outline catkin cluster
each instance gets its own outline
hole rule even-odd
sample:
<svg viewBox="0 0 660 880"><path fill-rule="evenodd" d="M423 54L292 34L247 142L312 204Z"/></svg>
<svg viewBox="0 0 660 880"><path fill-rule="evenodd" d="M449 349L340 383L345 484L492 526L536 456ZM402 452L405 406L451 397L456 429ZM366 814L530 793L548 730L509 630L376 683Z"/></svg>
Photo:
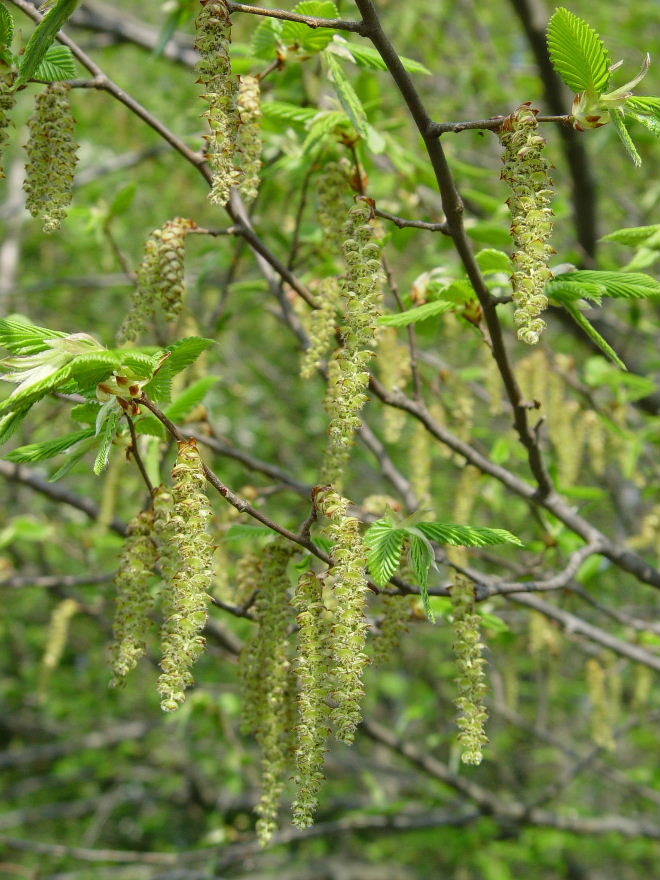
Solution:
<svg viewBox="0 0 660 880"><path fill-rule="evenodd" d="M15 104L16 98L10 82L5 78L0 75L0 179L4 178L4 168L2 160L4 148L9 136L8 131L10 123L10 114Z"/></svg>
<svg viewBox="0 0 660 880"><path fill-rule="evenodd" d="M367 399L365 392L369 381L368 365L373 355L373 349L376 339L376 322L380 313L383 276L380 257L381 245L374 240L374 231L370 222L372 210L367 200L359 199L351 209L344 227L345 238L342 247L347 267L346 275L342 283L341 295L345 302L344 325L341 332L343 345L330 361L328 369L328 386L324 405L330 417L328 440L323 462L321 478L324 483L338 484L350 455L355 433L360 426L359 415Z"/></svg>
<svg viewBox="0 0 660 880"><path fill-rule="evenodd" d="M126 676L137 664L138 660L146 651L146 634L150 626L149 613L153 604L150 588L151 574L157 560L157 550L152 536L154 520L152 511L142 511L129 524L128 536L120 557L120 565L115 581L116 594L113 630L114 639L110 649L110 661L114 676L110 683L113 687L123 684Z"/></svg>
<svg viewBox="0 0 660 880"><path fill-rule="evenodd" d="M261 130L261 96L259 79L255 76L242 75L240 79L237 98L238 126L235 161L239 172L239 189L246 201L251 202L256 198L258 190L262 143Z"/></svg>
<svg viewBox="0 0 660 880"><path fill-rule="evenodd" d="M168 321L174 320L181 312L185 290L184 277L185 241L187 233L198 226L194 221L186 218L176 217L151 233L147 240L142 261L137 271L137 284L132 297L131 307L117 334L118 343L136 340L157 308L161 307Z"/></svg>
<svg viewBox="0 0 660 880"><path fill-rule="evenodd" d="M383 614L379 624L379 629L377 637L373 643L373 661L377 664L385 663L392 660L399 645L403 634L407 630L411 615L409 597L396 595L383 595L382 600L382 608Z"/></svg>
<svg viewBox="0 0 660 880"><path fill-rule="evenodd" d="M458 738L462 748L462 759L464 763L477 765L481 763L483 745L489 741L483 729L488 716L483 701L486 688L483 667L486 662L481 656L483 648L480 638L479 616L475 611L475 601L474 586L470 580L457 573L451 591L451 598L453 610L453 646L459 673L456 679L459 693L455 703L460 713L457 723L460 731Z"/></svg>
<svg viewBox="0 0 660 880"><path fill-rule="evenodd" d="M210 133L206 138L207 145L206 154L213 177L209 198L212 203L224 206L228 202L231 188L239 181L234 161L238 129L237 99L238 89L236 78L232 76L229 49L231 38L231 20L225 0L202 0L203 6L195 22L197 35L195 45L201 57L196 67L199 82L205 86L204 98L209 107L204 115L208 120Z"/></svg>
<svg viewBox="0 0 660 880"><path fill-rule="evenodd" d="M304 351L302 356L300 374L302 378L310 378L321 365L323 358L330 348L334 339L336 327L336 315L339 304L339 283L336 277L332 276L321 280L318 292L319 307L311 312L308 333L310 341L309 347Z"/></svg>
<svg viewBox="0 0 660 880"><path fill-rule="evenodd" d="M364 692L362 681L364 669L369 660L364 652L367 630L365 607L368 588L365 573L367 561L366 550L360 533L358 520L348 514L349 501L328 486L315 491L316 508L330 520L324 532L333 545L334 566L331 570L336 606L332 628L332 648L334 671L332 721L337 739L346 743L352 743L355 730L361 719L360 703Z"/></svg>
<svg viewBox="0 0 660 880"><path fill-rule="evenodd" d="M176 464L172 472L173 483L172 488L173 510L170 527L178 555L177 571L173 575L167 600L167 616L162 628L162 645L161 674L158 681L158 690L161 696L161 708L165 711L174 711L185 699L185 690L193 681L190 668L202 653L205 643L202 634L207 618L208 591L213 581L213 544L206 530L211 511L205 491L205 473L194 439L180 442Z"/></svg>
<svg viewBox="0 0 660 880"><path fill-rule="evenodd" d="M49 84L36 98L34 112L28 123L29 137L26 148L28 157L24 187L27 194L26 206L34 218L41 218L44 232L50 233L58 229L66 214L66 210L71 201L75 170L77 162L74 121L71 110L68 85L62 82Z"/></svg>
<svg viewBox="0 0 660 880"><path fill-rule="evenodd" d="M276 816L283 788L289 745L290 668L288 638L289 611L287 566L291 555L290 549L279 541L269 545L264 553L261 570L261 583L254 607L257 628L252 638L246 643L241 656L240 669L244 687L243 728L254 733L262 750L262 792L256 811L260 817L257 823L257 831L262 843L266 845L276 828Z"/></svg>
<svg viewBox="0 0 660 880"><path fill-rule="evenodd" d="M337 251L341 250L344 235L342 224L337 219L342 216L349 191L349 180L351 172L351 164L345 157L338 161L331 161L324 165L322 172L318 178L317 191L318 202L317 215L323 236L323 240Z"/></svg>
<svg viewBox="0 0 660 880"><path fill-rule="evenodd" d="M318 805L318 794L324 778L323 770L325 751L325 744L330 732L328 698L331 691L331 676L332 664L329 617L323 601L322 585L317 575L311 571L300 576L293 599L293 606L298 609L298 649L296 670L298 679L298 708L299 718L296 730L297 743L295 755L296 769L295 781L297 792L293 805L293 824L300 828L309 827L313 822L313 817Z"/></svg>
<svg viewBox="0 0 660 880"><path fill-rule="evenodd" d="M516 248L512 256L515 269L512 277L513 297L515 305L514 320L518 328L518 338L529 344L536 344L546 323L539 317L547 306L547 298L544 292L546 283L552 276L547 264L548 257L555 252L547 243L552 231L552 211L550 207L552 192L547 160L541 154L546 141L538 134L537 110L529 104L522 104L515 113L505 119L499 131L499 137L504 148L502 177L509 185L513 194L507 201L512 213L511 231Z"/></svg>

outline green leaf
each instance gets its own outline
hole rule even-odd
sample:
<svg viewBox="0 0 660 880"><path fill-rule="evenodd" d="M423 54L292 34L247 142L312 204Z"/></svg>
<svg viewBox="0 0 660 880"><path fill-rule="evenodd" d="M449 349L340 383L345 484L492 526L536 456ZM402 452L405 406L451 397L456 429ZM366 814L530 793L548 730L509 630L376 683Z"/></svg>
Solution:
<svg viewBox="0 0 660 880"><path fill-rule="evenodd" d="M603 338L583 314L575 305L563 301L562 305L575 322L600 349L609 358L623 370L627 370L627 368L614 350Z"/></svg>
<svg viewBox="0 0 660 880"><path fill-rule="evenodd" d="M76 446L70 448L67 454L67 459L49 478L48 482L56 482L70 472L75 466L86 454L91 449L96 446L99 439L95 436L80 441Z"/></svg>
<svg viewBox="0 0 660 880"><path fill-rule="evenodd" d="M303 23L286 21L281 28L280 38L287 48L295 46L307 52L317 53L323 50L332 40L335 30L330 28L311 28ZM338 18L338 9L332 0L305 0L297 4L292 11L302 15L307 15L319 18Z"/></svg>
<svg viewBox="0 0 660 880"><path fill-rule="evenodd" d="M70 433L56 439L42 442L24 445L13 450L5 456L7 460L20 463L32 463L48 459L63 452L81 440L94 436L94 428L89 428L79 431Z"/></svg>
<svg viewBox="0 0 660 880"><path fill-rule="evenodd" d="M0 346L6 348L12 353L18 355L30 355L40 353L49 347L44 340L65 337L67 334L36 326L21 316L12 316L0 320Z"/></svg>
<svg viewBox="0 0 660 880"><path fill-rule="evenodd" d="M145 415L135 419L134 426L137 434L154 437L162 440L166 439L166 432L164 427L160 421L153 415Z"/></svg>
<svg viewBox="0 0 660 880"><path fill-rule="evenodd" d="M365 544L368 550L368 567L374 581L380 588L387 584L399 565L403 548L407 535L405 530L393 527L392 523L387 519L381 519L370 526L364 537Z"/></svg>
<svg viewBox="0 0 660 880"><path fill-rule="evenodd" d="M652 246L660 246L660 224L636 227L629 227L616 230L602 237L600 241L612 241L633 247L637 247L641 245Z"/></svg>
<svg viewBox="0 0 660 880"><path fill-rule="evenodd" d="M550 19L547 37L548 50L553 67L567 85L575 92L587 91L594 96L602 94L607 88L610 77L610 58L599 35L584 21L565 8L559 7Z"/></svg>
<svg viewBox="0 0 660 880"><path fill-rule="evenodd" d="M387 70L387 66L378 51L371 47L350 43L335 35L332 44L328 47L328 51L363 68L378 70ZM400 55L399 59L407 71L414 74L431 75L431 71L419 62Z"/></svg>
<svg viewBox="0 0 660 880"><path fill-rule="evenodd" d="M286 121L304 125L312 121L319 113L318 108L303 107L285 102L277 101L265 101L262 105L262 114L267 119L272 119L278 121Z"/></svg>
<svg viewBox="0 0 660 880"><path fill-rule="evenodd" d="M491 273L503 273L510 274L513 269L510 257L503 251L491 248L486 248L476 253L475 257L482 272L486 274Z"/></svg>
<svg viewBox="0 0 660 880"><path fill-rule="evenodd" d="M174 423L183 420L194 408L200 404L210 389L219 381L219 377L215 376L207 376L198 380L191 385L177 397L173 404L166 409L165 413Z"/></svg>
<svg viewBox="0 0 660 880"><path fill-rule="evenodd" d="M434 555L433 550L428 541L415 535L411 535L409 556L412 567L420 587L420 594L424 611L429 621L435 622L435 617L430 606L428 591L428 575L431 565L434 564Z"/></svg>
<svg viewBox="0 0 660 880"><path fill-rule="evenodd" d="M357 133L365 139L368 134L367 130L368 122L367 117L361 102L343 71L338 59L331 53L325 50L324 55L333 85L342 106L352 123Z"/></svg>
<svg viewBox="0 0 660 880"><path fill-rule="evenodd" d="M57 0L53 6L38 25L29 40L19 65L19 74L15 85L17 87L25 83L34 76L37 69L41 63L59 31L73 13L81 0Z"/></svg>
<svg viewBox="0 0 660 880"><path fill-rule="evenodd" d="M11 14L3 4L0 4L0 48L10 48L13 40L14 30L14 20Z"/></svg>
<svg viewBox="0 0 660 880"><path fill-rule="evenodd" d="M660 137L660 122L652 116L637 113L626 105L624 105L622 109L626 118L631 119L641 124L653 133L656 137Z"/></svg>
<svg viewBox="0 0 660 880"><path fill-rule="evenodd" d="M166 370L173 376L182 371L193 363L206 350L216 344L213 339L198 337L187 337L173 345L167 347L166 351L171 352L162 369Z"/></svg>
<svg viewBox="0 0 660 880"><path fill-rule="evenodd" d="M660 293L660 283L651 276L644 273L624 272L614 272L591 270L579 270L574 272L561 274L546 283L546 293L564 303L569 298L568 288L573 285L576 289L576 293L573 299L578 299L583 296L593 298L594 286L601 288L600 294L616 298L631 299L644 299L649 297L656 296Z"/></svg>
<svg viewBox="0 0 660 880"><path fill-rule="evenodd" d="M223 537L224 542L249 540L253 541L260 538L273 536L274 534L272 530L265 526L256 526L244 524L232 524Z"/></svg>
<svg viewBox="0 0 660 880"><path fill-rule="evenodd" d="M588 299L600 304L603 296L607 293L606 289L604 285L591 282L583 282L577 283L563 280L561 275L546 284L546 292L549 297L562 304L565 302L576 302L583 298Z"/></svg>
<svg viewBox="0 0 660 880"><path fill-rule="evenodd" d="M309 155L322 145L325 138L331 135L336 139L337 137L336 133L337 129L347 130L352 132L353 128L349 119L342 111L322 111L317 113L314 119L308 127L309 132L302 146L302 154Z"/></svg>
<svg viewBox="0 0 660 880"><path fill-rule="evenodd" d="M96 422L100 407L100 403L93 401L90 402L74 406L70 412L71 418L80 423L94 425Z"/></svg>
<svg viewBox="0 0 660 880"><path fill-rule="evenodd" d="M380 325L398 327L407 326L411 324L417 323L450 311L455 308L455 303L438 300L399 313L384 315L379 318L377 323Z"/></svg>
<svg viewBox="0 0 660 880"><path fill-rule="evenodd" d="M71 365L67 364L47 377L27 387L18 393L14 394L0 403L0 415L22 409L27 409L48 394L61 388L71 379Z"/></svg>
<svg viewBox="0 0 660 880"><path fill-rule="evenodd" d="M636 167L640 167L642 163L641 157L639 155L625 124L623 111L617 108L613 108L610 112L610 118L616 132L626 151Z"/></svg>
<svg viewBox="0 0 660 880"><path fill-rule="evenodd" d="M121 349L111 349L113 355L117 356L120 361L119 374L142 381L151 378L154 374L157 365L154 361L154 356L138 351L128 351Z"/></svg>
<svg viewBox="0 0 660 880"><path fill-rule="evenodd" d="M631 96L625 101L625 106L629 107L637 113L643 115L648 115L660 122L660 98L653 96Z"/></svg>
<svg viewBox="0 0 660 880"><path fill-rule="evenodd" d="M510 543L519 546L523 546L520 539L505 529L452 524L444 522L419 522L416 528L428 538L444 545L465 546L474 546L478 547L506 543Z"/></svg>
<svg viewBox="0 0 660 880"><path fill-rule="evenodd" d="M121 358L112 351L100 350L74 357L69 365L72 377L76 382L81 393L94 388L105 379L111 376L114 371L119 371L121 366Z"/></svg>
<svg viewBox="0 0 660 880"><path fill-rule="evenodd" d="M282 44L280 34L283 26L281 21L275 19L267 18L260 22L254 31L250 45L250 50L253 55L268 60L273 59L277 52L278 46Z"/></svg>
<svg viewBox="0 0 660 880"><path fill-rule="evenodd" d="M119 414L112 411L106 420L100 433L100 447L95 460L93 468L94 474L98 476L105 470L108 462L111 447L119 425L120 418Z"/></svg>
<svg viewBox="0 0 660 880"><path fill-rule="evenodd" d="M34 72L33 78L50 82L54 82L71 79L75 76L76 70L74 57L69 48L62 45L53 45L48 48L43 59Z"/></svg>
<svg viewBox="0 0 660 880"><path fill-rule="evenodd" d="M28 414L30 407L28 406L23 409L16 410L5 415L0 418L0 443L4 443L12 436Z"/></svg>

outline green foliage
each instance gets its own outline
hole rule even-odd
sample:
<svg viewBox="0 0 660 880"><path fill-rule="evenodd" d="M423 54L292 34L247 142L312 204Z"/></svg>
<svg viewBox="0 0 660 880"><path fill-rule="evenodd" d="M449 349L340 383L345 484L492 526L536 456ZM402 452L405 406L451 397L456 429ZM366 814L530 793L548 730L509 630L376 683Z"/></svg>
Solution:
<svg viewBox="0 0 660 880"><path fill-rule="evenodd" d="M480 547L504 543L522 545L521 541L507 530L455 525L450 523L421 521L408 525L395 523L391 517L385 517L372 524L367 531L364 538L368 551L368 563L370 574L377 585L384 588L400 565L404 546L409 546L410 562L418 582L426 616L433 622L434 616L429 605L428 586L428 574L431 567L435 567L435 558L430 541L446 545L469 547Z"/></svg>
<svg viewBox="0 0 660 880"><path fill-rule="evenodd" d="M329 52L324 52L324 58L327 65L331 80L340 103L357 132L363 137L368 137L367 127L368 123L366 113L362 104L335 55Z"/></svg>
<svg viewBox="0 0 660 880"><path fill-rule="evenodd" d="M16 82L17 87L25 83L36 74L40 66L46 60L46 55L57 34L79 5L80 0L55 0L55 3L35 29L28 42L19 64L19 72ZM62 61L60 64L54 66L61 67Z"/></svg>
<svg viewBox="0 0 660 880"><path fill-rule="evenodd" d="M610 77L609 67L611 62L600 37L588 24L567 9L559 6L551 18L548 27L548 48L554 68L568 86L576 92L588 91L595 96L602 94L607 88Z"/></svg>
<svg viewBox="0 0 660 880"><path fill-rule="evenodd" d="M65 46L53 45L47 49L41 61L35 70L33 76L36 79L54 82L73 78L76 72L75 61L73 56L69 48Z"/></svg>

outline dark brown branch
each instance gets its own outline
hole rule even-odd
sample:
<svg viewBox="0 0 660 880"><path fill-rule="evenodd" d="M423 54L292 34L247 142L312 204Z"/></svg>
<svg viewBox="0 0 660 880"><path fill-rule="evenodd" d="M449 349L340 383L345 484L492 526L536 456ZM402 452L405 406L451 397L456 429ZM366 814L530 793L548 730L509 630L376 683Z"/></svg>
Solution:
<svg viewBox="0 0 660 880"><path fill-rule="evenodd" d="M430 222L418 220L410 220L393 214L375 207L374 212L376 216L394 223L398 228L416 228L436 232L440 232L446 235L450 235L446 222Z"/></svg>
<svg viewBox="0 0 660 880"><path fill-rule="evenodd" d="M495 116L485 120L478 120L454 122L437 123L433 123L430 130L437 136L447 133L459 133L465 130L484 130L499 131L505 116ZM573 117L570 115L560 115L544 116L540 115L535 118L538 123L552 123L567 126L571 126Z"/></svg>

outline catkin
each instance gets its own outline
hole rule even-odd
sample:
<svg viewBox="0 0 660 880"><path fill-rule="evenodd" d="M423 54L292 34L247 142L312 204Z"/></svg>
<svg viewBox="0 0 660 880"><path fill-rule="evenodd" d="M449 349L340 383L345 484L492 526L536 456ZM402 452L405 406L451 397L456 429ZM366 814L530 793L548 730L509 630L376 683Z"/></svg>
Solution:
<svg viewBox="0 0 660 880"><path fill-rule="evenodd" d="M149 613L154 603L150 591L151 574L157 560L157 549L152 537L153 529L153 512L143 510L129 524L128 536L121 554L119 568L115 581L116 596L113 629L114 640L110 648L111 666L114 676L110 683L112 687L123 684L126 676L136 666L139 659L146 651L146 635L151 625Z"/></svg>
<svg viewBox="0 0 660 880"><path fill-rule="evenodd" d="M319 308L312 311L310 317L310 324L308 332L310 344L302 355L300 372L301 378L311 378L316 370L321 366L323 358L331 347L334 339L336 327L336 315L339 304L339 283L336 277L332 276L321 280L318 291Z"/></svg>
<svg viewBox="0 0 660 880"><path fill-rule="evenodd" d="M322 586L316 574L308 572L300 576L292 604L298 609L298 652L296 669L299 683L298 704L299 721L296 727L297 742L295 755L296 769L295 781L297 792L293 805L293 824L300 828L310 827L318 804L318 792L324 779L323 770L326 741L330 732L328 698L331 689L330 682L331 666L329 615L323 602Z"/></svg>
<svg viewBox="0 0 660 880"><path fill-rule="evenodd" d="M512 277L513 297L515 306L514 321L518 328L517 334L519 339L529 344L536 344L546 323L538 316L548 307L544 284L553 276L547 265L548 256L555 252L547 243L552 231L552 211L549 206L553 194L548 169L548 164L542 154L545 141L538 133L537 110L527 103L522 105L510 116L505 119L500 128L499 137L504 148L502 177L509 185L513 194L507 201L512 213L511 231L517 250L511 255L515 270Z"/></svg>
<svg viewBox="0 0 660 880"><path fill-rule="evenodd" d="M367 630L365 613L367 586L365 572L367 561L367 553L360 533L358 520L348 514L348 501L329 486L315 490L315 505L330 521L324 532L333 544L332 554L335 563L331 571L333 578L336 604L332 629L332 644L334 668L334 689L332 695L335 705L330 713L337 739L346 743L353 742L355 730L361 719L360 703L364 692L362 681L364 669L369 660L364 652Z"/></svg>
<svg viewBox="0 0 660 880"><path fill-rule="evenodd" d="M71 110L68 85L60 82L50 84L35 99L35 110L28 123L29 137L26 148L28 157L24 187L27 194L26 205L32 216L42 220L44 233L52 233L60 227L72 198L72 191L77 160L77 145L74 138L75 124Z"/></svg>
<svg viewBox="0 0 660 880"><path fill-rule="evenodd" d="M150 318L159 306L168 321L175 320L182 310L185 291L184 275L185 241L188 232L198 226L195 222L186 218L176 217L153 231L146 241L143 258L137 272L137 284L132 297L131 306L117 334L117 342L134 341L144 330Z"/></svg>
<svg viewBox="0 0 660 880"><path fill-rule="evenodd" d="M205 491L205 476L203 466L194 440L180 441L176 463L172 472L173 514L171 518L172 533L179 558L177 569L172 578L166 604L168 615L162 627L162 645L161 674L158 680L158 691L161 696L161 708L165 711L174 711L185 699L185 689L194 682L190 669L203 651L205 642L202 634L207 618L208 593L213 581L213 544L206 530L211 511Z"/></svg>
<svg viewBox="0 0 660 880"><path fill-rule="evenodd" d="M195 45L201 57L196 67L199 82L205 86L204 100L208 103L208 109L204 115L208 120L210 134L206 136L206 154L212 173L212 184L209 196L210 202L222 206L226 205L229 199L231 187L238 183L238 176L234 161L239 123L236 104L238 91L237 79L232 75L229 48L231 40L231 21L227 4L222 0L206 0L195 22L197 35Z"/></svg>
<svg viewBox="0 0 660 880"><path fill-rule="evenodd" d="M290 690L290 669L288 639L289 610L287 565L292 551L280 541L267 546L264 552L261 569L261 584L254 606L257 629L253 636L245 645L240 658L240 670L244 688L243 729L255 733L262 752L261 796L256 811L260 818L257 822L257 833L263 845L267 844L277 827L276 819L278 807L283 789L287 762Z"/></svg>
<svg viewBox="0 0 660 880"><path fill-rule="evenodd" d="M321 482L338 485L351 452L355 433L361 424L359 414L367 400L366 391L369 380L368 365L373 356L373 350L376 340L376 321L380 312L383 275L380 259L381 247L374 239L374 232L370 223L371 207L367 201L361 199L351 208L344 230L346 237L342 246L347 266L346 276L342 284L341 295L345 302L345 324L342 330L342 346L335 354L328 365L328 386L324 405L330 417L327 443L321 473Z"/></svg>
<svg viewBox="0 0 660 880"><path fill-rule="evenodd" d="M344 236L342 223L338 221L346 209L347 196L350 191L349 184L349 176L351 172L351 165L347 158L326 163L318 179L317 188L318 207L317 215L323 235L323 240L335 250L340 252Z"/></svg>
<svg viewBox="0 0 660 880"><path fill-rule="evenodd" d="M16 102L16 97L9 81L0 75L0 179L4 178L3 154L5 145L9 138L8 130L10 123L10 114Z"/></svg>
<svg viewBox="0 0 660 880"><path fill-rule="evenodd" d="M244 75L240 77L237 100L238 118L238 130L235 160L237 167L240 171L239 190L247 202L253 201L257 195L259 183L259 174L261 167L261 151L262 147L261 126L261 99L259 79L255 76Z"/></svg>
<svg viewBox="0 0 660 880"><path fill-rule="evenodd" d="M39 673L37 692L40 700L44 700L49 680L53 671L59 664L67 644L71 619L80 608L79 602L72 598L67 598L58 603L52 613L48 627L45 650L42 658Z"/></svg>
<svg viewBox="0 0 660 880"><path fill-rule="evenodd" d="M464 763L477 765L481 763L483 745L489 741L483 729L488 716L483 700L486 688L483 667L486 662L482 657L483 646L480 636L480 621L475 609L475 596L473 583L465 577L457 573L451 591L451 598L453 609L453 647L459 673L456 679L459 693L455 703L460 713L457 722L460 731L458 738L462 748L462 759Z"/></svg>

